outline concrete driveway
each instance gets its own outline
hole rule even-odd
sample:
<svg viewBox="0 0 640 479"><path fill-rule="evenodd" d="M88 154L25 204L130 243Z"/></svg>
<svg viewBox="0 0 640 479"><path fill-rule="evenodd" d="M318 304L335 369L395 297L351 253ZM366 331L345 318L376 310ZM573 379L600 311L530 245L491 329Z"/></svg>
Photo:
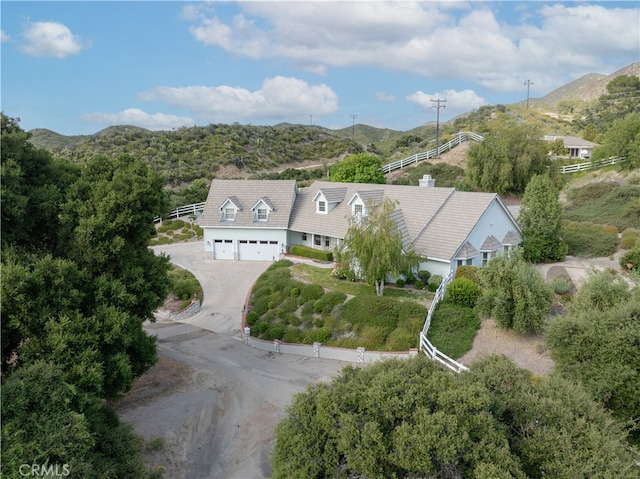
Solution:
<svg viewBox="0 0 640 479"><path fill-rule="evenodd" d="M204 295L201 312L181 322L194 325L207 330L227 335L241 335L241 316L247 292L253 283L272 263L259 261L213 260L207 258L202 242L191 242L158 246L151 248L158 254L164 253L171 258L171 262L193 273L202 286Z"/></svg>
<svg viewBox="0 0 640 479"><path fill-rule="evenodd" d="M132 391L116 407L121 418L133 425L137 433L147 441L162 437L165 447L144 453L148 465L164 469L164 476L174 479L253 478L271 477L270 456L273 450L275 425L284 417L285 409L295 394L304 390L308 385L329 380L340 372L347 363L328 359L281 355L252 348L242 341L241 317L247 292L250 286L271 263L250 261L240 262L206 259L200 242L154 247L155 252L166 252L174 263L192 272L203 285L204 299L200 313L180 322L164 320L146 325L147 332L157 337L160 362L139 380Z"/></svg>

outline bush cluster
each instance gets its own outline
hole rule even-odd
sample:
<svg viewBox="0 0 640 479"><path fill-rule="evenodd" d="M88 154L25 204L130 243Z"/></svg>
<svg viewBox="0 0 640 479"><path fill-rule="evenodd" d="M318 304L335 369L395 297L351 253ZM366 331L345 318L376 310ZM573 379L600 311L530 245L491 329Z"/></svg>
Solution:
<svg viewBox="0 0 640 479"><path fill-rule="evenodd" d="M620 264L624 271L631 271L640 272L640 246L636 246L621 256L620 260Z"/></svg>
<svg viewBox="0 0 640 479"><path fill-rule="evenodd" d="M445 301L456 305L470 308L474 308L482 292L481 288L478 283L466 277L462 276L454 279L447 287L445 298Z"/></svg>
<svg viewBox="0 0 640 479"><path fill-rule="evenodd" d="M627 250L631 249L635 247L640 247L640 230L633 228L627 228L622 232L621 236L620 247Z"/></svg>
<svg viewBox="0 0 640 479"><path fill-rule="evenodd" d="M440 302L436 308L432 320L427 336L430 341L441 351L448 356L454 359L458 359L472 348L473 341L480 326L480 320L477 312L468 307L446 302Z"/></svg>
<svg viewBox="0 0 640 479"><path fill-rule="evenodd" d="M435 292L441 284L443 279L441 275L431 275L428 280L428 290L431 292Z"/></svg>
<svg viewBox="0 0 640 479"><path fill-rule="evenodd" d="M562 222L562 237L568 247L568 254L577 256L590 257L597 257L608 256L614 253L618 245L617 229L593 223L570 221L566 220Z"/></svg>
<svg viewBox="0 0 640 479"><path fill-rule="evenodd" d="M315 259L323 261L333 261L333 253L330 251L317 249L309 247L302 245L292 245L290 248L290 253L293 255L302 257Z"/></svg>

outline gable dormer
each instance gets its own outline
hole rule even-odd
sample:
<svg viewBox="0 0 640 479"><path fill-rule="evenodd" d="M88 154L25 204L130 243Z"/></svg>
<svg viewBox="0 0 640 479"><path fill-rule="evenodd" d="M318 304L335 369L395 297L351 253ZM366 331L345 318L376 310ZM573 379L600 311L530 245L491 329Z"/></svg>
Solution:
<svg viewBox="0 0 640 479"><path fill-rule="evenodd" d="M255 212L253 222L264 222L268 221L269 214L275 210L273 203L270 201L268 197L264 196L252 207L251 211Z"/></svg>
<svg viewBox="0 0 640 479"><path fill-rule="evenodd" d="M352 216L360 217L364 217L368 215L369 210L377 204L382 201L384 194L383 190L372 190L368 191L359 191L355 193L349 201L348 204L351 208L351 212Z"/></svg>
<svg viewBox="0 0 640 479"><path fill-rule="evenodd" d="M239 211L242 211L242 207L239 201L235 196L231 196L226 199L220 207L219 209L221 212L221 221L235 221L237 217Z"/></svg>
<svg viewBox="0 0 640 479"><path fill-rule="evenodd" d="M320 189L313 199L315 206L316 213L323 214L327 214L341 202L342 202L345 196L347 189L346 187L338 187L336 188L326 188Z"/></svg>

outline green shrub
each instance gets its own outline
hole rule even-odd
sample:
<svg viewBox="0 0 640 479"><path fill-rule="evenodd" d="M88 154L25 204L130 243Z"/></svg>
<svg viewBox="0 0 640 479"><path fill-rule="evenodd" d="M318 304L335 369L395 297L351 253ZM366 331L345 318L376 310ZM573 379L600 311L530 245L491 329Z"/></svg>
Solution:
<svg viewBox="0 0 640 479"><path fill-rule="evenodd" d="M640 246L636 246L621 256L620 260L620 264L624 271L633 271L640 272Z"/></svg>
<svg viewBox="0 0 640 479"><path fill-rule="evenodd" d="M331 330L327 327L322 327L317 330L316 339L316 341L326 344L331 338Z"/></svg>
<svg viewBox="0 0 640 479"><path fill-rule="evenodd" d="M288 327L283 337L282 336L282 341L288 343L302 343L304 339L304 332L299 329L295 327Z"/></svg>
<svg viewBox="0 0 640 479"><path fill-rule="evenodd" d="M454 279L447 287L445 298L445 301L454 304L465 307L474 308L478 299L482 293L481 286L467 277L462 276Z"/></svg>
<svg viewBox="0 0 640 479"><path fill-rule="evenodd" d="M321 250L309 247L302 245L292 245L290 248L290 252L292 255L309 258L315 259L323 261L333 261L333 252L325 250Z"/></svg>
<svg viewBox="0 0 640 479"><path fill-rule="evenodd" d="M404 276L406 276L405 281L406 284L410 285L414 284L416 280L416 276L412 273L409 273Z"/></svg>
<svg viewBox="0 0 640 479"><path fill-rule="evenodd" d="M640 231L634 228L628 228L622 232L621 238L620 247L627 250L631 249L635 246L637 241L640 237Z"/></svg>
<svg viewBox="0 0 640 479"><path fill-rule="evenodd" d="M313 299L306 302L302 305L301 313L304 315L309 315L313 313L314 309L315 302Z"/></svg>
<svg viewBox="0 0 640 479"><path fill-rule="evenodd" d="M442 282L442 276L440 275L431 275L429 279L428 286L428 290L431 292L435 292L438 288Z"/></svg>
<svg viewBox="0 0 640 479"><path fill-rule="evenodd" d="M305 284L301 290L299 298L299 303L302 304L312 300L317 300L321 298L324 294L324 290L322 286L317 284Z"/></svg>
<svg viewBox="0 0 640 479"><path fill-rule="evenodd" d="M268 299L265 297L252 297L250 303L256 313L260 316L264 315L268 310Z"/></svg>
<svg viewBox="0 0 640 479"><path fill-rule="evenodd" d="M478 315L473 309L449 303L439 303L435 310L427 337L436 348L453 359L458 359L466 353L471 350L473 341L480 326L480 321Z"/></svg>
<svg viewBox="0 0 640 479"><path fill-rule="evenodd" d="M262 320L258 322L256 326L257 332L260 334L264 334L269 328L269 322L264 320Z"/></svg>
<svg viewBox="0 0 640 479"><path fill-rule="evenodd" d="M429 271L425 270L419 270L417 274L419 280L423 282L424 284L428 284L429 279L431 275L431 274Z"/></svg>
<svg viewBox="0 0 640 479"><path fill-rule="evenodd" d="M168 273L169 286L169 290L175 297L187 300L197 296L201 298L202 296L202 289L199 282L191 272L174 266Z"/></svg>
<svg viewBox="0 0 640 479"><path fill-rule="evenodd" d="M344 321L349 322L355 325L372 325L395 329L398 319L398 310L399 302L391 297L381 296L365 296L359 295L346 302L342 313Z"/></svg>
<svg viewBox="0 0 640 479"><path fill-rule="evenodd" d="M384 349L390 351L407 351L411 348L417 347L418 339L418 334L415 334L409 331L397 328L389 334Z"/></svg>
<svg viewBox="0 0 640 479"><path fill-rule="evenodd" d="M403 279L399 278L398 278L395 283L398 288L404 288L405 284L405 281Z"/></svg>
<svg viewBox="0 0 640 479"><path fill-rule="evenodd" d="M282 340L285 334L286 330L285 326L279 325L271 325L262 335L262 339L267 340L276 340L274 339Z"/></svg>
<svg viewBox="0 0 640 479"><path fill-rule="evenodd" d="M570 281L562 277L558 277L553 280L551 284L552 290L553 288L554 293L562 295L567 293L571 290L571 285Z"/></svg>
<svg viewBox="0 0 640 479"><path fill-rule="evenodd" d="M366 350L375 351L380 351L385 349L385 345L388 336L389 336L393 329L381 326L365 326L362 330L359 336L359 341L356 342L361 346L365 347Z"/></svg>
<svg viewBox="0 0 640 479"><path fill-rule="evenodd" d="M610 231L606 231L602 225L591 223L568 221L562 221L562 235L563 239L568 246L568 254L577 256L588 257L599 257L612 255L616 250L618 240L617 233Z"/></svg>
<svg viewBox="0 0 640 479"><path fill-rule="evenodd" d="M318 328L320 328L324 326L324 321L322 318L318 317L313 319L313 325Z"/></svg>
<svg viewBox="0 0 640 479"><path fill-rule="evenodd" d="M335 306L342 303L346 300L346 294L342 292L335 291L331 291L326 293L319 299L315 303L313 308L314 312L318 313L327 314L331 313Z"/></svg>
<svg viewBox="0 0 640 479"><path fill-rule="evenodd" d="M415 290L423 290L424 288L424 283L422 281L418 280L414 283Z"/></svg>
<svg viewBox="0 0 640 479"><path fill-rule="evenodd" d="M248 326L252 326L257 322L260 317L260 315L255 311L250 311L246 316L246 322Z"/></svg>
<svg viewBox="0 0 640 479"><path fill-rule="evenodd" d="M475 282L479 282L478 275L478 268L474 266L470 265L462 265L457 267L455 275L455 278L460 278L462 277L467 278Z"/></svg>

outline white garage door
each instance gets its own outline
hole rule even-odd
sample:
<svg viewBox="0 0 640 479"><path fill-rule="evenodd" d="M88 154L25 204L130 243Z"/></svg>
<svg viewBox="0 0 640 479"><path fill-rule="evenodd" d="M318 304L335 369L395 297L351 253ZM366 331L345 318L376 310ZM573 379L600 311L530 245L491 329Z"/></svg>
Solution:
<svg viewBox="0 0 640 479"><path fill-rule="evenodd" d="M234 255L233 240L214 240L214 259L234 259Z"/></svg>
<svg viewBox="0 0 640 479"><path fill-rule="evenodd" d="M248 260L271 261L278 258L280 253L278 241L254 240L239 240L239 260Z"/></svg>

